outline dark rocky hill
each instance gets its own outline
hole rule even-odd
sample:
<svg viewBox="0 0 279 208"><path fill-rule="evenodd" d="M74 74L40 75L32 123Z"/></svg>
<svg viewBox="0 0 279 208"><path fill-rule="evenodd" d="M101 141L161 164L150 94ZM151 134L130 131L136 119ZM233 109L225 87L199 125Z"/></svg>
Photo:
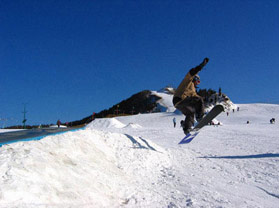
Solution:
<svg viewBox="0 0 279 208"><path fill-rule="evenodd" d="M111 107L111 108L103 110L100 112L95 114L94 118L98 118L111 117L123 115L131 115L141 113L145 113L152 112L156 108L157 104L156 102L161 98L157 96L152 94L152 92L148 90L144 90L131 96L131 97L116 104ZM84 118L80 120L74 121L69 124L72 126L82 125L91 122L93 118L93 116L92 115L89 116Z"/></svg>

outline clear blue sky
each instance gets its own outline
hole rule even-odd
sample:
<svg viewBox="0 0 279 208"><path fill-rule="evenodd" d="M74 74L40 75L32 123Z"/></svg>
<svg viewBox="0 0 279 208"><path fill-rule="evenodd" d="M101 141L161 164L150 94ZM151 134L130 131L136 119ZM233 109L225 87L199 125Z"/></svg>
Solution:
<svg viewBox="0 0 279 208"><path fill-rule="evenodd" d="M264 102L279 103L279 88L278 84L279 72L279 1L275 0L167 0L81 0L23 0L0 0L0 95L1 99L0 118L10 118L6 125L22 124L23 116L23 103L27 103L27 125L54 123L59 119L63 122L77 120L108 108L142 90L158 90L167 85L177 86L189 69L200 63L204 57L210 57L210 62L200 74L202 81L200 87L218 90L220 86L234 103L247 103ZM4 121L0 121L1 128Z"/></svg>

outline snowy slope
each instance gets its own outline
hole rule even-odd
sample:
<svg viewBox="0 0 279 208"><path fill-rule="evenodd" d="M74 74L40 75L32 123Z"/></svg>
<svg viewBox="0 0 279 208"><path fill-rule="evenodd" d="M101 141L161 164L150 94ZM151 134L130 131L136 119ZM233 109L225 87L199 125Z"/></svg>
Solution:
<svg viewBox="0 0 279 208"><path fill-rule="evenodd" d="M157 109L161 112L174 112L176 110L173 105L172 100L173 96L174 95L163 92L152 91L152 94L157 96L160 97L161 97L161 99L157 101Z"/></svg>
<svg viewBox="0 0 279 208"><path fill-rule="evenodd" d="M270 124L269 119L279 114L279 105L259 104L238 105L241 111L230 112L228 117L224 112L218 118L224 125L217 127L207 125L189 145L177 145L184 135L182 129L173 127L172 119L181 120L183 116L172 112L145 114L109 119L97 119L88 125L86 129L75 132L68 132L60 135L50 136L38 141L24 142L5 145L0 149L0 207L128 207L262 207L278 207L279 195L279 137L278 123Z"/></svg>

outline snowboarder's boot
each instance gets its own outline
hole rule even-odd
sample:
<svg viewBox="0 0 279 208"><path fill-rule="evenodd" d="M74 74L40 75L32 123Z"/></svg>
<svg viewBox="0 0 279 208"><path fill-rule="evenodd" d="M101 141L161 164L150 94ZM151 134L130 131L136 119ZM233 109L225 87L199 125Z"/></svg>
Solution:
<svg viewBox="0 0 279 208"><path fill-rule="evenodd" d="M185 121L183 120L181 120L180 125L181 123L181 127L182 127L185 134L186 135L191 131L186 127L185 126Z"/></svg>
<svg viewBox="0 0 279 208"><path fill-rule="evenodd" d="M183 128L184 134L186 135L190 133L190 130L186 128Z"/></svg>

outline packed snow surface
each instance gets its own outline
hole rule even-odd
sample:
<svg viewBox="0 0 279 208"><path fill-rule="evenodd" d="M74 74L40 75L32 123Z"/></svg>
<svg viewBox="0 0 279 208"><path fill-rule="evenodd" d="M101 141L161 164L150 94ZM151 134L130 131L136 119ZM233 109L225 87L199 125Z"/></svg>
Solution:
<svg viewBox="0 0 279 208"><path fill-rule="evenodd" d="M175 110L175 106L174 108L172 100L173 96L174 95L163 92L152 91L152 94L157 96L160 97L161 97L161 99L157 101L157 109L161 111L162 112L174 112Z"/></svg>
<svg viewBox="0 0 279 208"><path fill-rule="evenodd" d="M178 125L183 116L171 112L161 113L145 114L109 119L97 119L88 125L85 129L53 136L48 136L38 141L22 142L4 145L0 149L0 207L37 207L161 207L225 207L233 208L238 207L269 208L278 207L279 201L279 132L278 123L270 124L269 120L279 114L279 106L267 104L242 104L239 111L223 113L217 118L224 125L220 126L206 126L190 144L178 145L179 141L184 137L182 129ZM178 124L174 129L173 122L174 116Z"/></svg>
<svg viewBox="0 0 279 208"><path fill-rule="evenodd" d="M21 131L26 129L0 129L0 133L4 133L16 131Z"/></svg>

